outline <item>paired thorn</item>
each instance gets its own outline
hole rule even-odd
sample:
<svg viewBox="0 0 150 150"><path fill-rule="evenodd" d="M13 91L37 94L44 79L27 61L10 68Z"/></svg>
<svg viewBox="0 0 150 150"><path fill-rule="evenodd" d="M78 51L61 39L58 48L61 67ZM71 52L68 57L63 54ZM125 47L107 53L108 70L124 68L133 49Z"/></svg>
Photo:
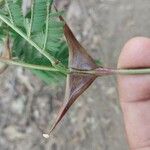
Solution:
<svg viewBox="0 0 150 150"><path fill-rule="evenodd" d="M66 90L64 101L64 103L52 127L48 133L49 134L45 134L44 132L43 137L45 138L49 138L51 133L55 128L67 112L72 105L77 99L93 82L97 77L96 75L90 74L85 74L86 71L94 70L94 69L98 68L94 60L87 52L77 40L75 37L73 33L65 21L62 16L60 16L60 20L64 22L65 22L64 30L64 34L66 38L69 48L69 59L68 68L76 68L78 69L80 73L74 72L71 73L67 75ZM55 7L56 11L58 10ZM57 65L54 66L57 68ZM80 71L81 69L82 73Z"/></svg>

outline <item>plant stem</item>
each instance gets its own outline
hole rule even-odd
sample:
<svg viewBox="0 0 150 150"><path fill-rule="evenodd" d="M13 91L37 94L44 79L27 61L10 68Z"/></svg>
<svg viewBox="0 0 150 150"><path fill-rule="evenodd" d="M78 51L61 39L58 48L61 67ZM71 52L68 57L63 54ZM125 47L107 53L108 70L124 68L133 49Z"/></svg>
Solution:
<svg viewBox="0 0 150 150"><path fill-rule="evenodd" d="M115 74L120 75L142 75L149 74L150 76L150 68L136 69L118 69L104 68L99 68L95 70L94 70L93 74L94 72L94 74L99 76L106 75L111 75Z"/></svg>
<svg viewBox="0 0 150 150"><path fill-rule="evenodd" d="M21 62L18 62L11 60L3 58L0 58L0 62L4 63L8 65L12 65L19 66L31 69L35 69L39 70L48 71L58 72L60 71L55 68L50 66L50 67L43 66L30 64L25 63Z"/></svg>
<svg viewBox="0 0 150 150"><path fill-rule="evenodd" d="M99 76L111 75L115 74L122 75L141 75L150 74L150 68L140 69L119 69L103 68L97 68L99 69L91 70L82 70L72 69L69 71L70 70L66 70L66 74L76 73L77 74L87 74ZM46 71L61 72L58 69L50 66L49 67L45 66L30 64L15 61L0 57L0 62L4 63L8 65L12 65L19 66L31 69L34 69Z"/></svg>
<svg viewBox="0 0 150 150"><path fill-rule="evenodd" d="M71 73L84 74L89 74L99 76L114 75L112 74L123 75L139 75L150 74L150 68L136 69L120 69L104 68L100 68L102 67L98 68L94 70L85 70L71 69Z"/></svg>
<svg viewBox="0 0 150 150"><path fill-rule="evenodd" d="M114 73L122 75L139 75L150 74L150 68L147 68L143 69L122 69L114 70Z"/></svg>
<svg viewBox="0 0 150 150"><path fill-rule="evenodd" d="M42 50L38 45L29 38L27 37L25 33L24 33L18 28L12 24L11 23L10 21L0 14L0 19L4 22L15 31L22 37L30 44L35 48L43 55L52 63L52 67L53 66L61 72L65 74L66 74L67 70L64 65L60 63L60 62L47 52Z"/></svg>
<svg viewBox="0 0 150 150"><path fill-rule="evenodd" d="M44 42L43 51L45 51L47 43L48 37L49 23L49 14L50 10L49 9L50 4L51 3L47 2L47 12L46 21L46 25L45 29L46 27L45 32L45 38ZM51 2L52 2L52 1L51 0Z"/></svg>

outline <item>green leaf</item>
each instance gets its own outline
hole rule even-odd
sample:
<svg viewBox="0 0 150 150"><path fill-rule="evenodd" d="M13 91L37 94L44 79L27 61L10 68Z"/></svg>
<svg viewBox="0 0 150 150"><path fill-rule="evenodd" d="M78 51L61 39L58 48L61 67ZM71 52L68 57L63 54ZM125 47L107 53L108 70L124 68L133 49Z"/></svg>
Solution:
<svg viewBox="0 0 150 150"><path fill-rule="evenodd" d="M38 32L42 30L43 30L43 28L45 24L46 20L47 6L47 0L33 0L33 15L32 28L32 32Z"/></svg>
<svg viewBox="0 0 150 150"><path fill-rule="evenodd" d="M61 11L59 12L54 12L50 13L49 17L50 15L50 18L55 17L63 16L64 12L65 11Z"/></svg>
<svg viewBox="0 0 150 150"><path fill-rule="evenodd" d="M20 3L21 5L21 1L6 0L6 1L8 5L9 14L11 18L11 20L16 26L20 27L24 27L24 19L21 7Z"/></svg>
<svg viewBox="0 0 150 150"><path fill-rule="evenodd" d="M52 5L52 0L34 0L32 6L31 11L27 14L29 15L24 16L23 20L26 20L25 28L27 29L29 36L24 33L27 37L29 39L42 49L44 45L45 41L46 42L45 49L42 50L46 51L56 59L58 59L63 65L67 67L68 61L68 47L65 40L64 41L63 36L64 22L60 21L58 17L63 12L56 12L55 10L51 9ZM3 23L2 25L0 22L0 29L4 29L0 31L0 39L3 38L5 30L6 29L7 33L9 28L10 35L12 38L12 57L16 59L25 63L46 66L51 66L51 64L49 60L45 57L38 51L24 38L23 38L11 28L10 28ZM22 21L18 18L22 18L21 1L19 0L14 1L12 0L8 0L8 6L9 6L4 16L6 19L9 13L9 18L7 19L12 20L12 22L13 26L17 26L18 30L20 30L24 31L21 26L20 25ZM49 84L50 83L56 84L61 82L64 81L64 75L58 72L53 72L36 70L32 70L33 73L44 81ZM18 15L19 13L21 17L16 16ZM49 30L46 30L46 24L47 25L47 29ZM47 35L47 41L46 38L46 33ZM1 15L4 14L0 12ZM30 35L29 33L30 30Z"/></svg>
<svg viewBox="0 0 150 150"><path fill-rule="evenodd" d="M37 70L31 70L31 72L35 74L35 75L41 79L47 84L51 84L56 85L57 83L62 84L65 80L65 76L63 74L54 72L43 71Z"/></svg>

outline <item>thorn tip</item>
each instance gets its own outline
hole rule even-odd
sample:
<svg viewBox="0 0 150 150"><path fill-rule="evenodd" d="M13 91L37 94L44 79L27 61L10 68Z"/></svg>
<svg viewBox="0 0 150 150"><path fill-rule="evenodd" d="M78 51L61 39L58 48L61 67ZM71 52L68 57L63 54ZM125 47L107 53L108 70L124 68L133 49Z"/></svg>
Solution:
<svg viewBox="0 0 150 150"><path fill-rule="evenodd" d="M43 134L43 137L47 139L50 137L49 134Z"/></svg>

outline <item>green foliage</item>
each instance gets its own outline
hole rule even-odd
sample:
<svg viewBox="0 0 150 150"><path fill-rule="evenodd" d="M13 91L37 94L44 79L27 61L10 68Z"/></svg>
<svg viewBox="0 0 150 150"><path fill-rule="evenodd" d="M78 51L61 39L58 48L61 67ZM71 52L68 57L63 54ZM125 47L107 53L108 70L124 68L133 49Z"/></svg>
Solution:
<svg viewBox="0 0 150 150"><path fill-rule="evenodd" d="M47 0L33 0L32 9L33 12L31 13L33 21L32 19L32 26L31 24L32 28L31 31L34 32L38 32L42 31L43 28L46 21L47 11L47 6L46 8L47 4Z"/></svg>
<svg viewBox="0 0 150 150"><path fill-rule="evenodd" d="M31 8L28 13L28 15L24 16L22 10L22 0L5 0L5 2L1 7L0 15L4 15L5 13L5 17L9 18L10 22L21 32L23 32L29 40L35 43L41 49L42 49L60 61L65 66L67 66L68 62L68 47L63 37L63 34L64 22L60 21L59 16L63 13L61 12L56 12L53 8L52 6L53 0L33 0L32 3ZM4 38L6 36L5 32L5 28L9 29L9 33L11 36L12 40L12 57L23 62L31 64L48 66L52 66L51 62L44 56L24 38L17 33L11 28L5 24L0 22L0 39ZM30 70L44 81L49 84L50 83L62 82L64 78L63 74L58 72L54 72L38 70Z"/></svg>
<svg viewBox="0 0 150 150"><path fill-rule="evenodd" d="M9 13L11 21L12 22L17 26L22 27L24 26L24 21L23 14L21 9L21 5L19 0L15 2L12 0L6 0L7 6Z"/></svg>

